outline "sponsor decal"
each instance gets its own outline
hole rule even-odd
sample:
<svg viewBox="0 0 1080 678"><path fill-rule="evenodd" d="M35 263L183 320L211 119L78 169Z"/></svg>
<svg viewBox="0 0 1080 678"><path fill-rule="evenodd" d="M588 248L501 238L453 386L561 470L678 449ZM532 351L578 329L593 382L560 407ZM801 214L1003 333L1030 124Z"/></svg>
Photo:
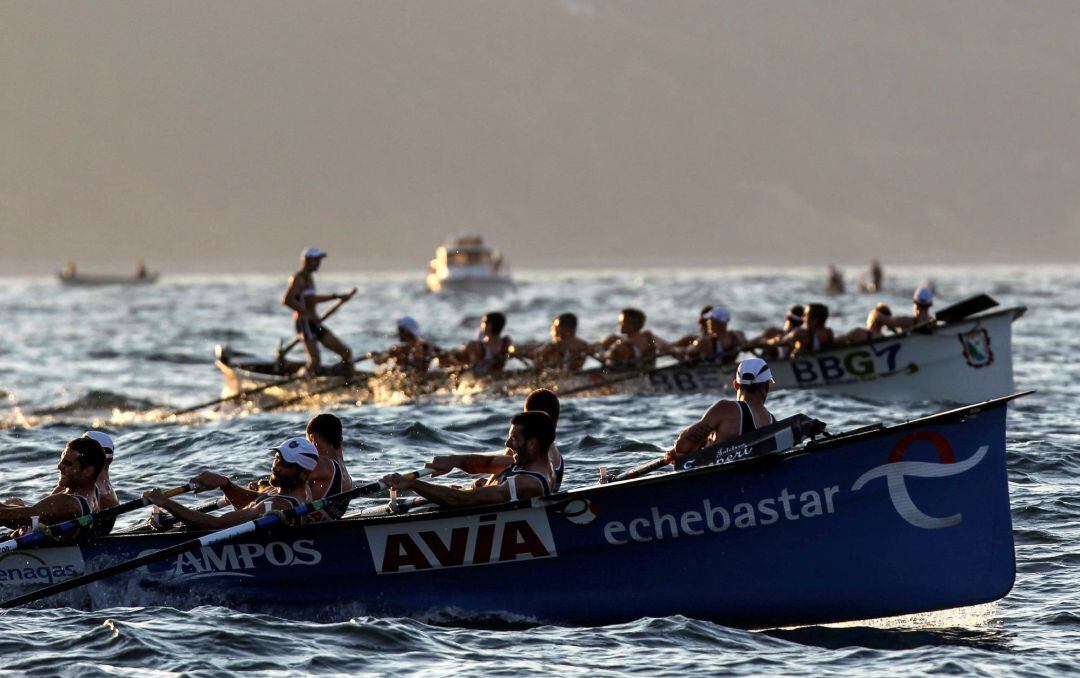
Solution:
<svg viewBox="0 0 1080 678"><path fill-rule="evenodd" d="M889 462L868 471L858 478L852 487L852 491L859 491L869 482L878 478L884 478L894 507L902 518L911 525L924 529L940 529L954 526L962 523L962 513L944 517L934 517L926 514L916 506L907 489L905 478L909 476L924 478L944 478L964 473L977 465L986 455L989 446L984 445L978 448L974 454L963 462L957 463L951 446L941 434L930 431L920 431L907 435L899 441L890 453ZM934 448L941 463L903 461L904 455L910 446L919 442L930 443Z"/></svg>
<svg viewBox="0 0 1080 678"><path fill-rule="evenodd" d="M588 499L574 499L560 506L553 508L554 512L563 517L569 522L576 525L586 525L592 523L596 518L598 514L598 510L594 502Z"/></svg>
<svg viewBox="0 0 1080 678"><path fill-rule="evenodd" d="M649 372L647 376L650 387L655 391L665 393L678 393L723 392L732 390L730 382L733 370L723 371L717 368L704 367L697 370L666 370Z"/></svg>
<svg viewBox="0 0 1080 678"><path fill-rule="evenodd" d="M376 573L384 574L511 562L557 556L546 510L529 508L503 512L413 523L369 526L365 529Z"/></svg>
<svg viewBox="0 0 1080 678"><path fill-rule="evenodd" d="M842 382L853 382L869 380L897 373L902 343L895 343L873 344L843 353L834 353L802 359L792 359L790 363L797 385L801 386ZM919 368L914 362L900 368L910 374L916 373Z"/></svg>
<svg viewBox="0 0 1080 678"><path fill-rule="evenodd" d="M297 540L292 542L275 541L264 544L256 543L230 543L214 546L207 546L180 555L174 560L167 560L160 564L147 566L149 570L168 579L195 579L216 576L254 577L256 570L277 567L309 566L318 564L322 559L322 555L314 546L314 540ZM139 556L154 552L150 551L141 552Z"/></svg>
<svg viewBox="0 0 1080 678"><path fill-rule="evenodd" d="M632 542L642 543L689 536L700 536L709 533L721 533L731 529L740 530L772 525L782 521L793 521L811 519L834 514L836 510L834 499L840 489L838 485L818 489L790 490L785 486L776 497L767 497L756 501L740 502L731 506L715 505L708 498L702 501L700 508L679 513L663 513L654 505L648 515L635 518L626 522L610 521L603 526L604 541L612 545L623 545Z"/></svg>
<svg viewBox="0 0 1080 678"><path fill-rule="evenodd" d="M76 547L64 547L38 551L15 551L0 555L0 586L48 585L67 580L83 574L85 566L80 549Z"/></svg>
<svg viewBox="0 0 1080 678"><path fill-rule="evenodd" d="M968 365L974 368L979 368L987 366L993 363L993 354L989 334L985 328L977 328L968 332L958 334L958 338L963 348L963 354Z"/></svg>

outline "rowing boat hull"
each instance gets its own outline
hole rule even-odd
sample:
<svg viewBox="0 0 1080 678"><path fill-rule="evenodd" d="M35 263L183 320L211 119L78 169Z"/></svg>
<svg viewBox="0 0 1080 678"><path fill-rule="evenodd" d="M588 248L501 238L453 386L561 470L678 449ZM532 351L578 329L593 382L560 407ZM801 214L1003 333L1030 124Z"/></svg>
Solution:
<svg viewBox="0 0 1080 678"><path fill-rule="evenodd" d="M92 287L122 285L127 286L147 285L157 283L159 273L151 273L143 277L112 275L89 275L77 274L73 276L60 273L57 277L64 286L77 287Z"/></svg>
<svg viewBox="0 0 1080 678"><path fill-rule="evenodd" d="M285 529L203 549L50 599L50 603L95 608L119 605L218 605L301 618L340 619L359 614L405 615L444 620L489 619L576 624L618 623L647 616L684 615L739 627L756 628L848 621L967 606L997 600L1012 588L1015 566L1005 458L1006 398L886 428L743 461L576 490L542 500L440 513L350 520ZM0 591L10 598L13 581L55 581L177 543L184 535L109 536L78 546L52 547L0 556Z"/></svg>

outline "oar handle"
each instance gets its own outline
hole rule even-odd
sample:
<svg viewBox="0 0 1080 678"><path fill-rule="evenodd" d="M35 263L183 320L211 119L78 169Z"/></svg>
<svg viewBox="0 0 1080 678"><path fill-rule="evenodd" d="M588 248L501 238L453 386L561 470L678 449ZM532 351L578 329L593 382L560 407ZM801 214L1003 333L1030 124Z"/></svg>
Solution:
<svg viewBox="0 0 1080 678"><path fill-rule="evenodd" d="M148 501L141 497L107 509L58 523L42 527L19 537L0 542L0 554L28 547L45 541L57 539L68 533L80 528L87 527L94 523L126 513L148 505ZM176 496L194 489L194 485L188 484L166 490L164 494L168 497Z"/></svg>
<svg viewBox="0 0 1080 678"><path fill-rule="evenodd" d="M268 528L280 522L312 513L339 502L347 501L362 495L376 493L388 487L380 480L360 486L344 492L307 503L282 511L274 511L253 520L163 549L145 554L136 558L36 590L32 592L3 601L0 608L12 608L49 597L97 581L184 553L201 546L208 546L220 543L242 535ZM400 474L411 480L432 474L431 468Z"/></svg>

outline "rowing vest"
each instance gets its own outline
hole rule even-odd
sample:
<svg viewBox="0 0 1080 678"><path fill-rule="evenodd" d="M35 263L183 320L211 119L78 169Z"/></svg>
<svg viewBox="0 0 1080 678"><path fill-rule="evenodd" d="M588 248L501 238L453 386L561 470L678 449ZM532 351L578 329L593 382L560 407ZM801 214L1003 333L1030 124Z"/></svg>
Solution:
<svg viewBox="0 0 1080 678"><path fill-rule="evenodd" d="M564 472L565 461L560 454L559 459L559 463L557 467L553 467L554 482L550 493L555 493L559 492L563 478ZM553 442L549 451L549 457L550 459L552 449L558 454L558 449Z"/></svg>
<svg viewBox="0 0 1080 678"><path fill-rule="evenodd" d="M97 520L92 524L92 533L96 536L104 536L109 534L115 525L116 517L113 517ZM95 498L100 508L100 490L95 485ZM85 501L85 498L79 498Z"/></svg>
<svg viewBox="0 0 1080 678"><path fill-rule="evenodd" d="M548 496L552 493L548 479L541 473L524 469L516 465L512 465L499 473L495 479L497 484L506 481L510 489L511 497L511 501L518 501L516 483L510 482L512 478L519 476L526 476L534 478L540 482L543 492L543 496Z"/></svg>
<svg viewBox="0 0 1080 678"><path fill-rule="evenodd" d="M331 520L337 520L341 518L347 510L349 502L347 500L339 501L329 502L326 508L309 515L308 518L311 522L325 522ZM334 470L332 478L322 498L328 497L339 494L343 491L343 483L344 473L341 466L337 460L330 459Z"/></svg>
<svg viewBox="0 0 1080 678"><path fill-rule="evenodd" d="M740 429L738 435L742 435L753 431L759 429L749 404L744 401L736 401L740 409ZM769 421L767 425L775 422L775 417L770 414Z"/></svg>
<svg viewBox="0 0 1080 678"><path fill-rule="evenodd" d="M265 506L264 515L274 510L270 505L273 500L278 498L286 500L290 503L292 508L300 506L303 502L296 498L288 495L278 494L262 493L251 503ZM295 517L284 522L289 525L297 525Z"/></svg>

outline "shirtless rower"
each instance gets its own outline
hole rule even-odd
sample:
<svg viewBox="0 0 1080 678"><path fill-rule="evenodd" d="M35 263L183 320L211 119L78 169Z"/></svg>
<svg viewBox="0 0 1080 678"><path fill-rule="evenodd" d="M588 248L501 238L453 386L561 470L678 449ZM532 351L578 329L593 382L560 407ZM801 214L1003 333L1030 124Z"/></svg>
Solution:
<svg viewBox="0 0 1080 678"><path fill-rule="evenodd" d="M699 421L682 431L672 449L672 458L693 453L708 445L722 443L775 422L775 418L765 405L773 378L768 364L760 358L749 358L739 363L733 382L737 395L737 400L719 400L710 407Z"/></svg>
<svg viewBox="0 0 1080 678"><path fill-rule="evenodd" d="M469 474L490 474L494 476L514 464L512 454L508 449L501 453L491 454L485 453L435 456L426 466L434 470L436 475L443 475L457 468ZM558 420L560 412L560 403L557 395L549 389L536 389L527 396L523 412L539 411L548 415L557 429ZM564 472L564 461L553 439L548 451L549 469L548 473L552 494L560 490ZM476 485L480 486L486 481L482 481Z"/></svg>
<svg viewBox="0 0 1080 678"><path fill-rule="evenodd" d="M670 350L668 344L655 336L649 330L645 330L646 316L644 312L635 308L623 308L618 319L621 335L610 335L600 343L599 348L603 351L601 357L606 366L618 369L640 369L654 366L659 352Z"/></svg>
<svg viewBox="0 0 1080 678"><path fill-rule="evenodd" d="M690 346L702 336L704 336L706 329L706 317L714 307L711 305L706 305L699 313L697 320L698 328L698 332L694 334L687 334L670 344L672 348L686 348Z"/></svg>
<svg viewBox="0 0 1080 678"><path fill-rule="evenodd" d="M747 348L761 348L765 359L785 358L789 357L790 346L779 346L778 342L793 331L802 327L804 323L805 307L801 304L794 304L788 309L783 327L770 327L765 330L756 338L748 341Z"/></svg>
<svg viewBox="0 0 1080 678"><path fill-rule="evenodd" d="M348 298L343 294L317 294L314 278L314 274L319 268L326 253L316 247L308 247L301 254L301 269L292 275L289 281L289 286L282 298L282 304L293 310L296 331L302 337L308 356L307 371L313 377L321 367L320 343L340 356L346 377L351 376L353 371L352 355L350 349L321 322L316 308L319 303Z"/></svg>
<svg viewBox="0 0 1080 678"><path fill-rule="evenodd" d="M44 525L50 525L93 513L101 510L96 486L97 480L105 466L105 452L96 440L83 436L68 442L56 467L59 473L58 484L60 491L52 493L33 505L6 503L0 504L0 525L15 528L22 532L33 527L35 517Z"/></svg>
<svg viewBox="0 0 1080 678"><path fill-rule="evenodd" d="M823 304L814 302L806 305L805 310L805 326L794 330L776 341L772 345L788 349L790 357L818 351L830 347L834 342L834 335L832 330L826 326L829 313L828 307Z"/></svg>
<svg viewBox="0 0 1080 678"><path fill-rule="evenodd" d="M551 342L540 346L531 354L537 368L557 369L563 372L572 373L581 370L590 352L590 345L576 335L578 319L574 313L563 313L556 317L550 327Z"/></svg>
<svg viewBox="0 0 1080 678"><path fill-rule="evenodd" d="M936 321L930 310L932 306L934 297L933 292L929 287L924 286L917 289L913 295L913 314L909 316L899 316L882 319L884 325L897 331L907 331L917 326L926 327L928 332Z"/></svg>
<svg viewBox="0 0 1080 678"><path fill-rule="evenodd" d="M512 351L512 339L501 334L506 324L506 316L498 312L491 312L484 315L476 339L465 344L462 348L447 355L445 365L462 367L470 370L477 374L486 374L502 371ZM444 364L442 357L439 364Z"/></svg>
<svg viewBox="0 0 1080 678"><path fill-rule="evenodd" d="M892 315L890 307L883 303L878 303L868 315L865 326L855 328L846 334L837 338L836 342L840 344L853 344L864 343L870 340L883 337L887 319L891 319Z"/></svg>
<svg viewBox="0 0 1080 678"><path fill-rule="evenodd" d="M160 488L148 490L141 495L151 503L166 510L191 529L218 530L248 522L271 511L290 509L312 500L308 480L311 473L318 466L319 454L314 445L304 437L293 437L269 449L276 453L272 463L269 488L261 494L235 484L225 476L205 470L190 480L198 492L220 488L233 507L233 511L219 515L199 512L164 496Z"/></svg>
<svg viewBox="0 0 1080 678"><path fill-rule="evenodd" d="M727 329L731 318L730 312L725 307L713 306L705 316L705 324L702 335L687 348L684 353L687 360L703 362L714 364L733 364L742 346L747 343L745 335L741 332Z"/></svg>
<svg viewBox="0 0 1080 678"><path fill-rule="evenodd" d="M408 478L395 473L383 477L382 481L391 488L399 490L410 490L442 506L455 507L495 504L545 496L551 494L550 465L547 453L555 438L555 424L547 414L538 411L520 412L512 418L506 444L514 463L486 481L479 487L468 489L460 489Z"/></svg>
<svg viewBox="0 0 1080 678"><path fill-rule="evenodd" d="M343 432L341 420L332 413L319 413L308 422L306 430L307 439L318 451L318 463L308 478L312 500L318 499L350 490L352 486L352 480L343 458ZM340 519L347 509L347 501L344 505L335 504L328 508L310 515L311 522L321 522Z"/></svg>
<svg viewBox="0 0 1080 678"><path fill-rule="evenodd" d="M372 360L377 364L391 363L394 370L416 379L421 379L426 375L432 362L439 353L439 348L428 342L422 341L419 323L410 316L404 316L396 321L399 342L382 353L372 354Z"/></svg>

